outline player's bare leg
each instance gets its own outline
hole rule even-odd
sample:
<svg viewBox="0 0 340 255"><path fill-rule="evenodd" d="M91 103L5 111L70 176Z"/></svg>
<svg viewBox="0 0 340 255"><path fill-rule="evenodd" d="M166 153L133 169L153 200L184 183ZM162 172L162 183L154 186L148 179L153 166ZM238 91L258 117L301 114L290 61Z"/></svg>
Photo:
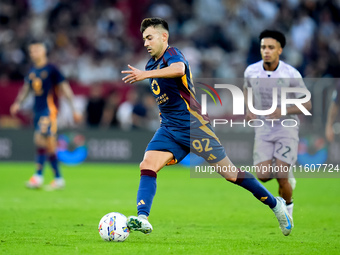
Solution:
<svg viewBox="0 0 340 255"><path fill-rule="evenodd" d="M276 165L278 169L283 169L283 171L280 171L276 173L276 177L279 184L279 195L286 200L287 204L291 203L292 197L292 188L289 182L288 181L288 177L289 173L284 171L290 168L290 165L278 159L276 159Z"/></svg>
<svg viewBox="0 0 340 255"><path fill-rule="evenodd" d="M173 159L173 155L171 152L165 151L149 151L145 152L143 160L140 164L140 170L146 169L154 171L156 173L157 173L168 163Z"/></svg>
<svg viewBox="0 0 340 255"><path fill-rule="evenodd" d="M140 231L146 234L151 233L153 229L151 224L149 223L148 218L152 204L153 198L156 192L156 180L157 174L165 165L173 160L173 154L169 152L165 151L150 151L145 152L144 158L140 165L141 176L138 193L137 194L137 204L138 216L129 216L127 222L129 229L132 230Z"/></svg>
<svg viewBox="0 0 340 255"><path fill-rule="evenodd" d="M291 185L289 182L289 174L290 164L289 164L278 159L276 159L276 165L278 168L283 170L278 172L277 171L276 175L279 186L279 196L286 200L287 205L287 209L290 215L292 216L293 210L293 205L292 194L293 190Z"/></svg>
<svg viewBox="0 0 340 255"><path fill-rule="evenodd" d="M216 170L218 166L224 167L223 166L229 171L223 171L217 172L222 176L227 180L232 182L236 182L238 174L238 171L236 167L230 160L227 156L225 158L220 161L216 163L211 163L210 165L215 167Z"/></svg>
<svg viewBox="0 0 340 255"><path fill-rule="evenodd" d="M260 181L265 182L269 181L269 180L273 179L273 174L271 170L272 162L272 160L266 160L268 161L264 161L256 165L256 170L257 177Z"/></svg>

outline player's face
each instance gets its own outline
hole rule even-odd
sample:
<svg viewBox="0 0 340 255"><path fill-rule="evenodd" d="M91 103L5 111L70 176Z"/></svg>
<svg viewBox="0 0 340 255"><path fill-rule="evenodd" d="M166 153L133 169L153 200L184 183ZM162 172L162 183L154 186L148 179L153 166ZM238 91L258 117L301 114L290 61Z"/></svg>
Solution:
<svg viewBox="0 0 340 255"><path fill-rule="evenodd" d="M46 49L44 45L39 43L35 44L33 44L29 45L29 49L28 47L30 57L33 62L37 62L46 57Z"/></svg>
<svg viewBox="0 0 340 255"><path fill-rule="evenodd" d="M262 58L265 63L274 63L278 61L280 56L282 52L282 48L279 42L276 40L272 38L263 38L261 41L261 54Z"/></svg>
<svg viewBox="0 0 340 255"><path fill-rule="evenodd" d="M160 57L163 52L164 44L164 39L163 30L161 29L150 26L143 33L144 48L145 47L146 47L149 54L157 59Z"/></svg>

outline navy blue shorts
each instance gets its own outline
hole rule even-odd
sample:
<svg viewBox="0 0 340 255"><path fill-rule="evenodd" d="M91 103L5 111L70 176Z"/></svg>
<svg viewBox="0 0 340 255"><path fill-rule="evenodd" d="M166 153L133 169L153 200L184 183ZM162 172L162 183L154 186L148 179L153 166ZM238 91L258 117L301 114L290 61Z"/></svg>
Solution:
<svg viewBox="0 0 340 255"><path fill-rule="evenodd" d="M146 149L146 151L154 150L157 151L169 151L174 155L175 163L179 162L190 152L192 152L203 158L210 163L214 163L218 162L226 157L226 153L224 148L217 137L209 124L196 128L184 129L172 127L161 126L156 132Z"/></svg>

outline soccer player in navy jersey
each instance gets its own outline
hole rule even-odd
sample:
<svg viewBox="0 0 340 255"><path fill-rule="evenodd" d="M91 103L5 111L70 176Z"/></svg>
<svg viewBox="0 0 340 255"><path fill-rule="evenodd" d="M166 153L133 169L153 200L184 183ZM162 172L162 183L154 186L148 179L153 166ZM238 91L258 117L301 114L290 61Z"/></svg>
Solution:
<svg viewBox="0 0 340 255"><path fill-rule="evenodd" d="M143 35L144 45L151 56L144 72L128 64L130 70L122 71L126 76L122 79L127 84L149 79L152 92L159 107L161 119L161 125L148 145L143 160L140 165L141 175L137 198L137 206L138 216L128 216L128 225L130 229L140 231L146 234L152 232L153 228L148 219L153 199L156 192L156 180L158 172L166 165L178 163L191 151L204 158L210 165L224 167L228 169L236 169L227 156L225 151L219 140L210 126L208 117L201 115L199 103L195 99L195 92L189 65L182 53L177 48L168 46L169 31L167 22L160 18L147 18L141 22L141 31ZM249 172L237 171L219 172L225 179L248 190L258 199L272 209L278 220L283 235L289 235L294 225L282 199L276 198L269 192Z"/></svg>
<svg viewBox="0 0 340 255"><path fill-rule="evenodd" d="M76 113L73 103L73 93L68 82L56 67L48 62L46 47L43 42L37 41L31 41L28 47L29 55L34 65L25 79L24 84L10 109L11 114L14 115L19 111L22 103L32 90L34 94L34 126L35 130L34 135L34 141L36 148L36 172L25 185L29 188L40 188L43 183L43 168L47 157L54 172L55 179L50 183L49 187L53 189L59 189L64 188L65 182L61 174L56 153L57 133L57 113L56 96L61 92L67 99L71 107L75 121L78 122L81 120L81 116Z"/></svg>
<svg viewBox="0 0 340 255"><path fill-rule="evenodd" d="M328 141L329 142L333 142L334 140L334 134L333 125L335 121L337 115L339 111L340 105L340 84L338 84L336 88L333 92L333 100L328 110L328 112L326 126L325 132L326 138Z"/></svg>

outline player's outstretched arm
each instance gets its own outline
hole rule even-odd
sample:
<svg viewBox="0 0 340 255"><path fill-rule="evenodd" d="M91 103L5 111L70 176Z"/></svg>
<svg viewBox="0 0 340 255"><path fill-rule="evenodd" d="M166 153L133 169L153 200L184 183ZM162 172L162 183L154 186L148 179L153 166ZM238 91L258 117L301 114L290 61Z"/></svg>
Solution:
<svg viewBox="0 0 340 255"><path fill-rule="evenodd" d="M185 66L183 62L175 62L177 63L173 63L169 66L161 69L147 71L143 71L136 68L130 65L127 66L132 70L126 70L120 72L127 75L122 80L126 83L132 83L146 79L153 78L173 78L182 77L185 73Z"/></svg>
<svg viewBox="0 0 340 255"><path fill-rule="evenodd" d="M63 94L66 98L71 108L73 115L73 116L75 123L80 123L82 120L82 116L76 112L74 105L74 95L72 90L68 82L67 81L63 81L60 85L61 90Z"/></svg>
<svg viewBox="0 0 340 255"><path fill-rule="evenodd" d="M338 105L337 105L333 102L332 102L329 108L327 118L325 134L326 138L328 141L329 142L333 142L334 140L334 133L333 128L332 126L335 121L336 117L338 113L339 109Z"/></svg>
<svg viewBox="0 0 340 255"><path fill-rule="evenodd" d="M29 93L30 89L29 85L28 83L24 83L23 87L20 90L14 103L11 105L10 110L11 115L16 115L20 108L22 102L25 100Z"/></svg>

